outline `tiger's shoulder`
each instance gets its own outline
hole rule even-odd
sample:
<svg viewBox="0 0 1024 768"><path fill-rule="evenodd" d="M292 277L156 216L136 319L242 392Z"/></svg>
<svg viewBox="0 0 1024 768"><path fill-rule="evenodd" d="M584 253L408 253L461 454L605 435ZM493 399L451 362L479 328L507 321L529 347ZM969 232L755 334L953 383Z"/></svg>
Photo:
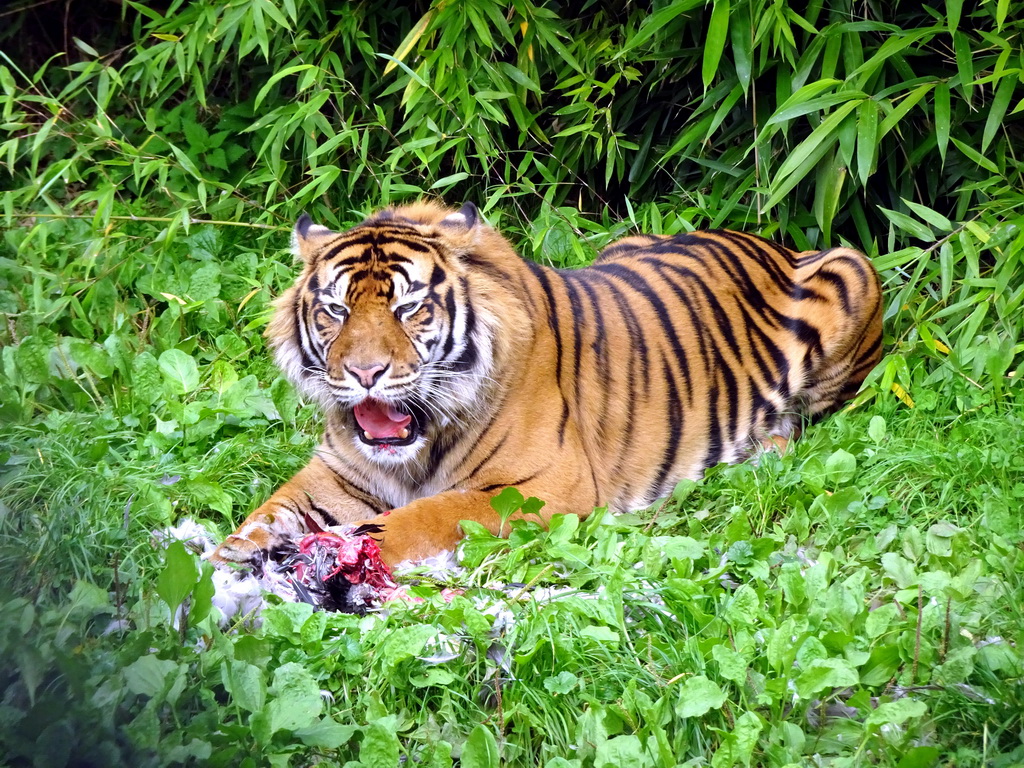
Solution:
<svg viewBox="0 0 1024 768"><path fill-rule="evenodd" d="M711 229L694 231L672 235L643 234L630 236L616 240L601 250L593 263L599 264L651 255L674 255L699 257L706 254L714 255L723 251L747 250L770 251L780 256L791 259L800 255L778 244L758 235L722 229Z"/></svg>

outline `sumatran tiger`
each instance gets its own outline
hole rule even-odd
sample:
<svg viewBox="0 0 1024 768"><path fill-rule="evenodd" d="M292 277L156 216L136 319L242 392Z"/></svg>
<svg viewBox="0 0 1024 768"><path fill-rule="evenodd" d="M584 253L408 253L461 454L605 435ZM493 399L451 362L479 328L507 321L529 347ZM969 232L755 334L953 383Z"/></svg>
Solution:
<svg viewBox="0 0 1024 768"><path fill-rule="evenodd" d="M497 534L502 523L489 501L508 486L546 501L540 515L588 512L602 505L619 512L647 507L684 478L695 479L716 463L741 461L772 441L783 444L803 422L829 413L853 395L881 356L881 295L878 275L864 254L845 248L796 253L759 237L726 230L627 237L606 247L590 267L561 271L524 260L469 202L458 211L425 202L380 211L346 233L333 232L302 215L294 229L293 246L304 265L298 281L280 297L266 334L287 377L324 410L325 434L311 461L220 545L212 559L256 565L283 542L316 527L373 522L379 526L382 557L389 565L455 548L462 520L476 521Z"/></svg>

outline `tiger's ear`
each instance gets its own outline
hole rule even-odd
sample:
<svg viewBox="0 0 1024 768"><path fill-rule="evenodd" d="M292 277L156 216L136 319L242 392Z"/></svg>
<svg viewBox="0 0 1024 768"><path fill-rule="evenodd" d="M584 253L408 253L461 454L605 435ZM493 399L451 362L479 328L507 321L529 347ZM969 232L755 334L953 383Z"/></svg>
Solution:
<svg viewBox="0 0 1024 768"><path fill-rule="evenodd" d="M309 262L324 238L334 233L326 227L314 224L309 214L303 213L297 221L292 234L291 247L294 254L302 258L304 262Z"/></svg>
<svg viewBox="0 0 1024 768"><path fill-rule="evenodd" d="M475 204L471 202L465 202L457 212L450 214L439 222L440 226L456 229L460 229L468 231L473 229L480 223L481 219L479 212Z"/></svg>

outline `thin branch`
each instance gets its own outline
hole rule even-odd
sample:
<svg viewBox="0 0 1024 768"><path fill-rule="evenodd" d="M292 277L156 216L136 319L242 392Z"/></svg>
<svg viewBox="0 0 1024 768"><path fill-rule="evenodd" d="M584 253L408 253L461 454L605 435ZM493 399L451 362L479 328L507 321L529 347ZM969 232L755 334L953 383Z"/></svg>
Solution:
<svg viewBox="0 0 1024 768"><path fill-rule="evenodd" d="M205 224L220 226L233 226L276 231L286 231L288 227L245 222L214 220L208 220L189 218L190 224L199 225ZM12 218L35 218L66 219L93 219L95 215L75 214L61 214L26 212L16 212L12 214ZM123 221L139 221L165 223L176 221L180 217L126 216L115 216L106 217L110 220Z"/></svg>

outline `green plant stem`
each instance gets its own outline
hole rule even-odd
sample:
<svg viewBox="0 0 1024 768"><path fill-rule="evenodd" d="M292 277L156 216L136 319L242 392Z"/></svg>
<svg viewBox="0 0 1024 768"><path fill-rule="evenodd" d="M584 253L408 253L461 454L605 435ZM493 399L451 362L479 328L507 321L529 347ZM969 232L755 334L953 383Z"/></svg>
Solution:
<svg viewBox="0 0 1024 768"><path fill-rule="evenodd" d="M189 218L190 224L199 225L232 226L277 231L286 231L288 227L270 225L255 223L218 220L208 220ZM62 220L69 219L93 219L92 215L78 214L61 214L26 212L16 212L11 215L12 218L45 218ZM115 216L106 217L111 221L130 221L168 223L175 221L178 217L132 216Z"/></svg>

